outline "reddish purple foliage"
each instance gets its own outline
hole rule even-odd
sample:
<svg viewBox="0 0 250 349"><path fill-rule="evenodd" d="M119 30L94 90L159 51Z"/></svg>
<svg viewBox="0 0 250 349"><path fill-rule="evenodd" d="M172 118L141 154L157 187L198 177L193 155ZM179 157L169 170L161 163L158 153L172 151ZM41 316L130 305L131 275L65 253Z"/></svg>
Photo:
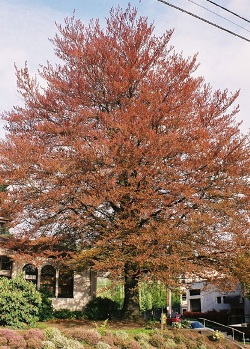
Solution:
<svg viewBox="0 0 250 349"><path fill-rule="evenodd" d="M41 341L45 340L45 338L44 334L41 330L37 329L32 329L28 330L25 334L24 337L26 340L29 339L37 338L41 340Z"/></svg>

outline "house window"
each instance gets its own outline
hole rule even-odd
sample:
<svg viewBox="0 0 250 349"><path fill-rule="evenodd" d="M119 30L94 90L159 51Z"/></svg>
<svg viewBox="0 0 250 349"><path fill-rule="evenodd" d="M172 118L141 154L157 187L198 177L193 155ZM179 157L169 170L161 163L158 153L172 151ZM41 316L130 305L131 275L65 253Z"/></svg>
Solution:
<svg viewBox="0 0 250 349"><path fill-rule="evenodd" d="M182 301L186 301L187 297L186 298L186 293L183 293L182 296Z"/></svg>
<svg viewBox="0 0 250 349"><path fill-rule="evenodd" d="M38 272L36 267L35 267L31 264L27 264L23 267L23 271L25 274L25 278L26 280L31 282L35 284L36 286L37 284L37 278Z"/></svg>
<svg viewBox="0 0 250 349"><path fill-rule="evenodd" d="M73 298L73 286L74 276L73 271L66 267L62 267L59 271L58 293L58 297L61 298Z"/></svg>
<svg viewBox="0 0 250 349"><path fill-rule="evenodd" d="M12 266L12 262L10 258L6 256L0 256L0 270L11 270Z"/></svg>
<svg viewBox="0 0 250 349"><path fill-rule="evenodd" d="M220 296L216 297L217 303L217 304L221 304L222 302L222 298L223 297Z"/></svg>
<svg viewBox="0 0 250 349"><path fill-rule="evenodd" d="M46 290L48 293L50 297L55 296L56 284L56 271L54 267L50 265L45 265L41 270L41 274L40 289Z"/></svg>
<svg viewBox="0 0 250 349"><path fill-rule="evenodd" d="M201 312L201 299L199 298L197 299L190 299L190 310L193 312Z"/></svg>
<svg viewBox="0 0 250 349"><path fill-rule="evenodd" d="M190 292L190 296L195 296L200 295L200 289L190 289L189 292Z"/></svg>

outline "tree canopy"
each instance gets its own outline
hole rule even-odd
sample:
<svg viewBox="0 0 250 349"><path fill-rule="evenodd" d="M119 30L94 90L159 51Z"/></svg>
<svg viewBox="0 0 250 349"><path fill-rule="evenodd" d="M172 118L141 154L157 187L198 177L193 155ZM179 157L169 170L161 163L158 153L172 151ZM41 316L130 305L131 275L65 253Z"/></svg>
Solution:
<svg viewBox="0 0 250 349"><path fill-rule="evenodd" d="M197 56L186 58L168 44L173 31L168 31L161 36L154 36L154 27L145 17L139 17L135 8L129 7L123 11L120 7L112 9L103 30L98 20L85 25L74 17L66 19L64 25L57 25L58 32L52 41L58 61L54 66L50 63L40 68L38 78L30 76L27 65L17 71L18 90L24 101L24 106L16 106L1 116L6 123L7 134L0 146L1 165L0 172L3 184L9 184L9 189L1 193L2 206L9 212L10 221L19 240L12 240L28 251L29 243L33 246L40 241L50 240L45 249L58 249L77 252L74 259L83 264L90 263L98 270L107 270L116 277L125 275L125 281L137 277L161 280L168 285L175 284L181 275L187 273L201 275L210 271L233 276L235 270L232 266L238 256L249 250L249 136L242 134L235 117L239 107L234 104L239 92L230 93L226 90L214 90L197 72Z"/></svg>

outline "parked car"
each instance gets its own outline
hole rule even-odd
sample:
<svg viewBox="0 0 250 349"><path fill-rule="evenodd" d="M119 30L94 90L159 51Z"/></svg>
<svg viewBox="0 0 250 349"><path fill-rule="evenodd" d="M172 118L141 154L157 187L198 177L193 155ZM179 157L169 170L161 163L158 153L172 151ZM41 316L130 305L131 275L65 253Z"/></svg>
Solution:
<svg viewBox="0 0 250 349"><path fill-rule="evenodd" d="M180 322L181 320L181 315L179 314L168 314L167 317L166 322L167 320L167 324L172 324L174 322Z"/></svg>
<svg viewBox="0 0 250 349"><path fill-rule="evenodd" d="M208 327L205 327L201 322L197 321L191 321L190 326L191 329L200 331L204 331L208 330L210 331L214 331L214 330Z"/></svg>

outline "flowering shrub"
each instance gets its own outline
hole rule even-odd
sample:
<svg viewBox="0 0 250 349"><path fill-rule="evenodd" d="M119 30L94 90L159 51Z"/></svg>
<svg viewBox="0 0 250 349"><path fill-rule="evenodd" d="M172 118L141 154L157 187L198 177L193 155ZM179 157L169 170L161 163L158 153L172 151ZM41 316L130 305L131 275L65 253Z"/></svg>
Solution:
<svg viewBox="0 0 250 349"><path fill-rule="evenodd" d="M7 345L7 339L4 337L0 336L0 348L2 348L2 347Z"/></svg>
<svg viewBox="0 0 250 349"><path fill-rule="evenodd" d="M139 343L135 340L134 339L130 339L127 343L126 345L126 349L141 349L141 347Z"/></svg>
<svg viewBox="0 0 250 349"><path fill-rule="evenodd" d="M93 329L86 329L88 330L83 330L81 336L81 340L82 340L88 344L91 345L95 345L101 340L101 336L99 332L97 330ZM79 337L78 339L80 339Z"/></svg>
<svg viewBox="0 0 250 349"><path fill-rule="evenodd" d="M114 335L112 333L108 332L103 336L102 335L102 340L106 343L110 345L111 347L114 346Z"/></svg>
<svg viewBox="0 0 250 349"><path fill-rule="evenodd" d="M167 348L170 347L170 348L174 348L176 346L176 342L173 340L175 339L169 338L167 339L166 340L165 344Z"/></svg>
<svg viewBox="0 0 250 349"><path fill-rule="evenodd" d="M80 342L73 339L70 339L66 337L56 328L50 327L52 328L47 328L45 331L45 336L47 340L42 342L42 349L69 349L67 348L74 349L83 349L83 345Z"/></svg>
<svg viewBox="0 0 250 349"><path fill-rule="evenodd" d="M81 340L80 341L84 339L83 332L83 330L81 329L77 329L78 328L74 329L68 329L64 331L64 333L67 337L72 338L77 340Z"/></svg>
<svg viewBox="0 0 250 349"><path fill-rule="evenodd" d="M135 335L135 338L138 342L143 341L148 341L149 339L149 335L145 333L139 333Z"/></svg>
<svg viewBox="0 0 250 349"><path fill-rule="evenodd" d="M41 349L42 347L42 340L37 337L33 337L35 338L30 338L26 340L26 345L28 349Z"/></svg>
<svg viewBox="0 0 250 349"><path fill-rule="evenodd" d="M96 346L97 349L110 349L111 347L108 343L101 341L99 341Z"/></svg>
<svg viewBox="0 0 250 349"><path fill-rule="evenodd" d="M46 339L50 341L50 340L54 340L53 339L58 337L62 335L61 334L60 330L59 330L56 328L52 327L48 327L48 329L47 327L44 333L46 338Z"/></svg>
<svg viewBox="0 0 250 349"><path fill-rule="evenodd" d="M172 327L177 329L181 329L182 327L182 326L181 322L172 322Z"/></svg>
<svg viewBox="0 0 250 349"><path fill-rule="evenodd" d="M153 346L157 348L161 348L164 347L164 341L165 341L163 336L159 333L153 333L149 340L149 343Z"/></svg>
<svg viewBox="0 0 250 349"><path fill-rule="evenodd" d="M127 342L129 337L127 332L123 331L124 330L119 330L114 333L114 342L115 346L123 348L126 348Z"/></svg>
<svg viewBox="0 0 250 349"><path fill-rule="evenodd" d="M114 333L115 337L119 338L123 340L127 340L128 338L128 333L122 330L118 330L120 331L117 331Z"/></svg>
<svg viewBox="0 0 250 349"><path fill-rule="evenodd" d="M19 349L25 349L26 347L26 342L24 338L13 330L9 329L1 329L0 332L0 337L4 337L5 339L4 343L5 342L9 348L14 349L18 348Z"/></svg>
<svg viewBox="0 0 250 349"><path fill-rule="evenodd" d="M46 340L47 341L43 341L42 344L42 349L56 349L55 345L52 341Z"/></svg>
<svg viewBox="0 0 250 349"><path fill-rule="evenodd" d="M63 348L67 349L71 348L69 349L83 349L83 345L78 341L70 339L65 339L65 343Z"/></svg>
<svg viewBox="0 0 250 349"><path fill-rule="evenodd" d="M37 329L29 329L24 335L24 337L26 340L34 338L37 338L43 341L44 339L45 341L45 337L44 334L41 330Z"/></svg>
<svg viewBox="0 0 250 349"><path fill-rule="evenodd" d="M222 332L215 330L217 331L214 331L211 337L212 340L215 341L220 341L220 340L225 338L225 336Z"/></svg>
<svg viewBox="0 0 250 349"><path fill-rule="evenodd" d="M185 319L181 320L182 329L183 328L190 328L191 322L191 321L187 319Z"/></svg>

